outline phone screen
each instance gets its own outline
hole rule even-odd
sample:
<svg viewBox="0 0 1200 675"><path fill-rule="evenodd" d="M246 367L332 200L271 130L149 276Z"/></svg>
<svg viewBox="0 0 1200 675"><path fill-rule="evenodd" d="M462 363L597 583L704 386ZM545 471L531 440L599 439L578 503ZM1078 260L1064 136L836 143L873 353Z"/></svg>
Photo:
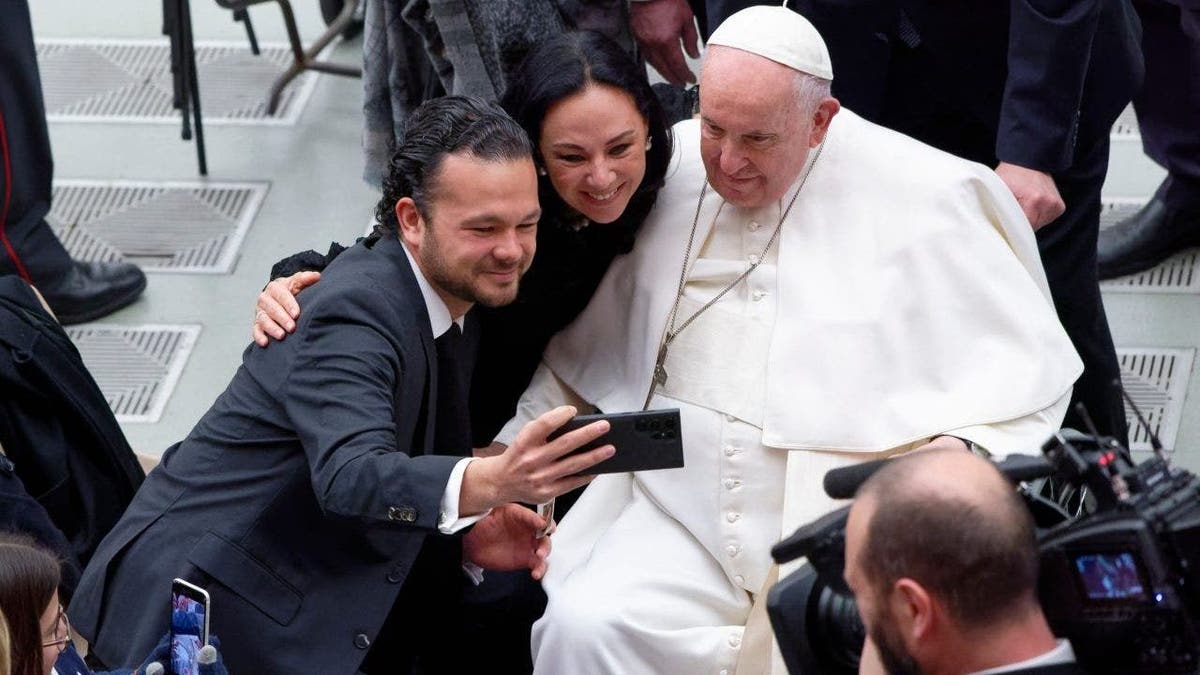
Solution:
<svg viewBox="0 0 1200 675"><path fill-rule="evenodd" d="M208 604L206 594L199 590L176 584L172 588L172 606L170 625L171 642L170 649L171 671L174 675L199 675L198 652L206 642Z"/></svg>

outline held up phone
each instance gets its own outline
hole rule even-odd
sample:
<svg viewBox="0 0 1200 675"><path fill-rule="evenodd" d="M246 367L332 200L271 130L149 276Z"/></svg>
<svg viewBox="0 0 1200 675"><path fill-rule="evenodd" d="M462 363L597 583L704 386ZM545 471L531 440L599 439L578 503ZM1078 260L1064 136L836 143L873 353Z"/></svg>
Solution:
<svg viewBox="0 0 1200 675"><path fill-rule="evenodd" d="M586 474L614 473L660 469L679 468L684 466L679 409L665 409L622 413L582 415L573 418L549 436L550 440L599 420L607 420L610 424L609 432L578 449L574 454L587 451L608 444L614 445L616 452L612 457L582 472Z"/></svg>
<svg viewBox="0 0 1200 675"><path fill-rule="evenodd" d="M207 591L186 581L177 578L172 581L170 627L170 675L199 675L198 653L209 641L210 596Z"/></svg>

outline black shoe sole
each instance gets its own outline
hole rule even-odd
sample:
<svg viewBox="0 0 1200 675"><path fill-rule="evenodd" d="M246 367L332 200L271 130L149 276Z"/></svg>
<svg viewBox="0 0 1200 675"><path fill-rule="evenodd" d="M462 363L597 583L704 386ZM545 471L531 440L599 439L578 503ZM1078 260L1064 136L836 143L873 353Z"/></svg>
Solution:
<svg viewBox="0 0 1200 675"><path fill-rule="evenodd" d="M1165 251L1158 255L1135 260L1122 260L1117 263L1106 265L1101 263L1098 270L1101 281L1137 274L1151 269L1175 255L1197 247L1189 246L1173 250Z"/></svg>

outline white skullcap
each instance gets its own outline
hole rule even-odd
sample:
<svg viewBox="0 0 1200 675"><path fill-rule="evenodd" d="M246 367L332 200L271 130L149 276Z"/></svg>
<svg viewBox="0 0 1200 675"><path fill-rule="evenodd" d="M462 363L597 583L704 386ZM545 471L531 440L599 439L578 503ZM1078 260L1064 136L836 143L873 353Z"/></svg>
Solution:
<svg viewBox="0 0 1200 675"><path fill-rule="evenodd" d="M799 71L824 79L832 80L833 74L830 57L824 41L814 26L799 14L785 7L760 5L746 8L730 16L715 30L707 41L707 45L718 45L734 48L758 55Z"/></svg>

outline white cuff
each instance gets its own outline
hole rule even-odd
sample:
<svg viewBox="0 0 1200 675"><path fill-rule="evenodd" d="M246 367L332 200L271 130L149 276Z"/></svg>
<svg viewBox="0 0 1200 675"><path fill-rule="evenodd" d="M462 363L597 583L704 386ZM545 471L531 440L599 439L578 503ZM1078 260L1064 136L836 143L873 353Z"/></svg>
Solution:
<svg viewBox="0 0 1200 675"><path fill-rule="evenodd" d="M473 585L478 586L483 582L485 569L471 562L463 562L462 569L464 573L471 581Z"/></svg>
<svg viewBox="0 0 1200 675"><path fill-rule="evenodd" d="M441 502L438 526L439 531L444 534L453 534L475 523L490 513L490 509L482 513L465 517L459 517L459 503L462 483L467 465L476 458L466 457L455 464L449 477Z"/></svg>

